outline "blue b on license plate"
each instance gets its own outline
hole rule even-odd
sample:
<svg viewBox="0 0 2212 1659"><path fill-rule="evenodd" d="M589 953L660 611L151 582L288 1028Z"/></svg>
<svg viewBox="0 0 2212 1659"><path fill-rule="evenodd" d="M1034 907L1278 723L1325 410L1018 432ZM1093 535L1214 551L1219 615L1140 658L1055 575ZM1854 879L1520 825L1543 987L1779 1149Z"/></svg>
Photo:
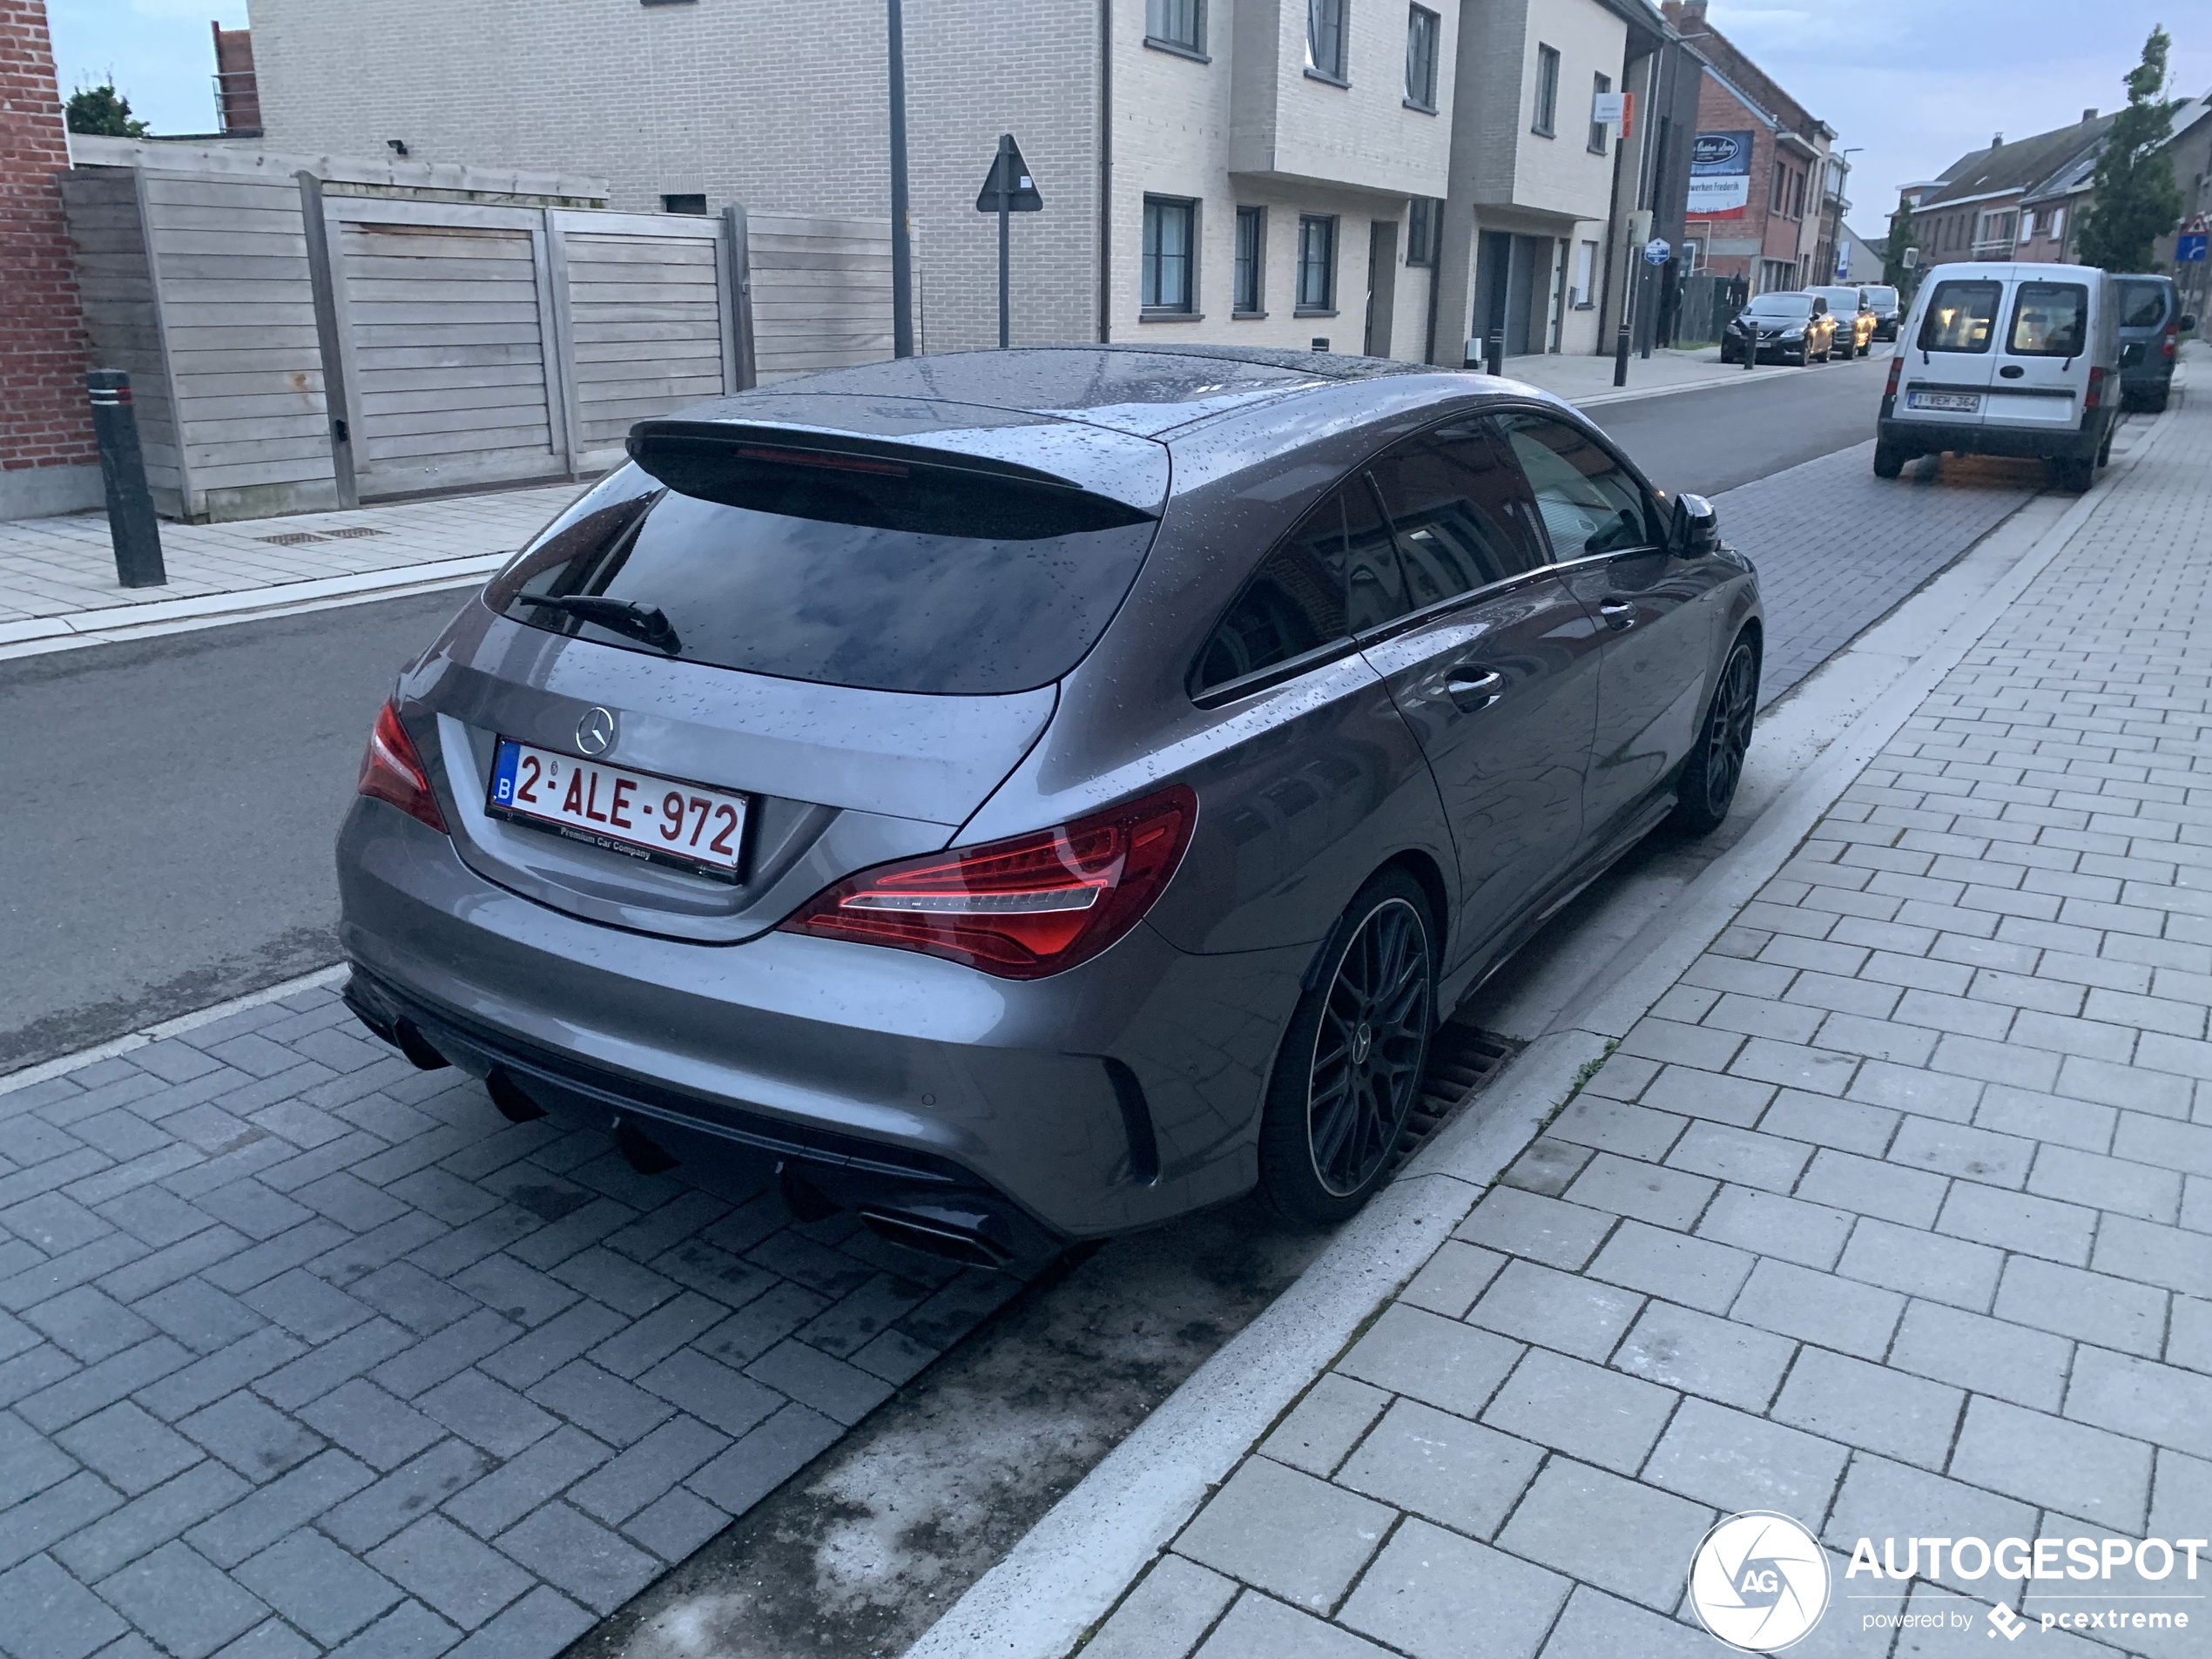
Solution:
<svg viewBox="0 0 2212 1659"><path fill-rule="evenodd" d="M489 786L486 810L494 816L532 825L628 856L674 865L729 881L739 879L749 801L745 796L545 750L501 738Z"/></svg>

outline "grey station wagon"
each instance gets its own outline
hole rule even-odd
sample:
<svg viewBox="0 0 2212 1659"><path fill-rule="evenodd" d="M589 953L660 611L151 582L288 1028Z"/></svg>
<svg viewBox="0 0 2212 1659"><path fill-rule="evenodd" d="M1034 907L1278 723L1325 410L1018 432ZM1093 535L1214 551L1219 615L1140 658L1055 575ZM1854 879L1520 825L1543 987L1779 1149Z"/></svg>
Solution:
<svg viewBox="0 0 2212 1659"><path fill-rule="evenodd" d="M627 465L582 496L480 592L401 678L376 725L338 852L352 1007L419 1063L467 1068L508 1115L608 1124L639 1167L736 1155L809 1217L846 1207L897 1241L978 1262L1027 1258L1261 1188L1284 1212L1318 1223L1350 1214L1386 1177L1438 1024L1577 889L1664 819L1706 831L1728 811L1752 725L1764 625L1753 574L1696 496L1665 497L1566 405L1509 381L1322 354L1070 347L928 357L826 373L637 426Z"/></svg>

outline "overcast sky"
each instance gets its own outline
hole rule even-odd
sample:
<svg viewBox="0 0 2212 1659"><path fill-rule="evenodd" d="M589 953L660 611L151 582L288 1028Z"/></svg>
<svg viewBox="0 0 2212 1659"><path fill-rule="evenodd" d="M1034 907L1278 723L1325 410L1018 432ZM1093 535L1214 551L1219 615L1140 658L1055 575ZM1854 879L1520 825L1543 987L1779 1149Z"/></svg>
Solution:
<svg viewBox="0 0 2212 1659"><path fill-rule="evenodd" d="M1785 0L1711 0L1710 18L1803 104L1838 132L1838 145L1865 146L1852 159L1853 226L1868 236L1880 236L1898 185L1933 175L2000 130L2014 138L2071 122L2088 105L2111 111L2124 100L2123 81L2152 25L2162 21L2175 35L2173 92L2191 96L2212 90L2212 18L2195 0L1862 0L1813 5ZM49 0L62 91L114 77L138 114L161 132L199 132L213 128L212 18L233 27L248 22L246 0Z"/></svg>

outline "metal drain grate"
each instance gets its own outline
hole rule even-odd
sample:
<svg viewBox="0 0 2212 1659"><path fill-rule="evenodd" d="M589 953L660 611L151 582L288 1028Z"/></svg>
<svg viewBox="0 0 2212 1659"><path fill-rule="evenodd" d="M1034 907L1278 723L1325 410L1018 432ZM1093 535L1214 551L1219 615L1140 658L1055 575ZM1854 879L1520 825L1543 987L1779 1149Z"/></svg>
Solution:
<svg viewBox="0 0 2212 1659"><path fill-rule="evenodd" d="M356 539L388 535L388 531L371 527L347 527L331 529L321 534L327 539Z"/></svg>
<svg viewBox="0 0 2212 1659"><path fill-rule="evenodd" d="M260 543L281 546L292 546L321 542L327 539L324 535L310 532L287 532L255 537Z"/></svg>
<svg viewBox="0 0 2212 1659"><path fill-rule="evenodd" d="M1393 1157L1393 1171L1402 1166L1469 1097L1488 1084L1523 1046L1511 1039L1456 1022L1448 1022L1433 1035L1420 1093L1402 1130Z"/></svg>

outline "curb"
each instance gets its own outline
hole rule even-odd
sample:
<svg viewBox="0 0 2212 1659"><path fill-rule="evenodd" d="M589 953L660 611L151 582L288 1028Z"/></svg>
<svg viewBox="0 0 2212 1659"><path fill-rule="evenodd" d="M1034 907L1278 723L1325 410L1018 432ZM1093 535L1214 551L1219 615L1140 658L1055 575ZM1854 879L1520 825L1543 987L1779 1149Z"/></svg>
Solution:
<svg viewBox="0 0 2212 1659"><path fill-rule="evenodd" d="M1373 1312L1454 1229L1485 1189L1578 1088L1583 1066L1602 1059L1786 862L1819 818L2010 605L2071 543L2111 488L2158 448L2171 427L2161 415L2147 437L2077 502L1802 773L1748 833L1629 943L1638 960L1589 1005L1525 1049L1472 1109L1447 1123L1392 1185L1339 1232L1300 1279L1218 1352L1099 1463L907 1650L907 1659L1061 1659L1106 1616L1270 1425L1309 1386Z"/></svg>
<svg viewBox="0 0 2212 1659"><path fill-rule="evenodd" d="M400 597L473 582L500 569L513 555L501 552L232 592L101 608L59 616L0 624L0 656L13 657L297 613L367 599Z"/></svg>

